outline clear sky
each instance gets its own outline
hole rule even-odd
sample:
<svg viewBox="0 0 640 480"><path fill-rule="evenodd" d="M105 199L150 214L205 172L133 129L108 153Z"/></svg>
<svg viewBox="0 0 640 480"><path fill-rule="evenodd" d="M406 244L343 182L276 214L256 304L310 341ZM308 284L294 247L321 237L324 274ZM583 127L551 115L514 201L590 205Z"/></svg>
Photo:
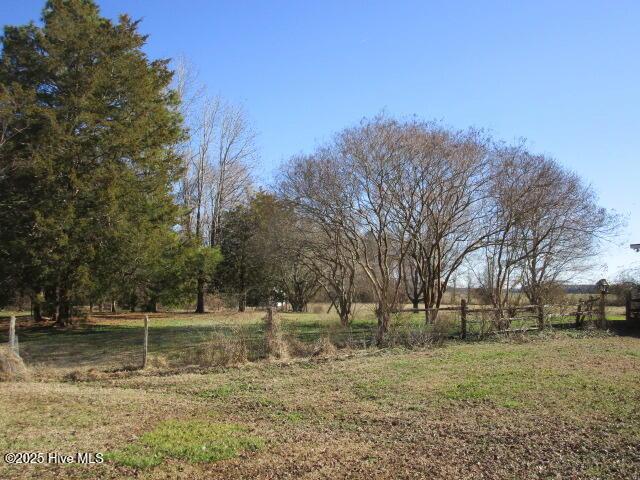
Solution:
<svg viewBox="0 0 640 480"><path fill-rule="evenodd" d="M628 225L616 244L608 244L600 263L609 267L593 274L614 277L618 269L640 261L640 254L629 250L629 243L640 243L640 1L439 1L282 1L98 0L103 14L112 18L123 11L142 21L141 31L149 35L147 51L151 57L188 56L211 91L246 106L259 136L261 178L267 182L280 163L294 153L308 151L336 131L382 111L394 116L441 120L452 127L483 127L505 141L526 137L533 152L550 154L594 186L603 205L627 216ZM0 23L18 24L39 19L43 0L1 0Z"/></svg>

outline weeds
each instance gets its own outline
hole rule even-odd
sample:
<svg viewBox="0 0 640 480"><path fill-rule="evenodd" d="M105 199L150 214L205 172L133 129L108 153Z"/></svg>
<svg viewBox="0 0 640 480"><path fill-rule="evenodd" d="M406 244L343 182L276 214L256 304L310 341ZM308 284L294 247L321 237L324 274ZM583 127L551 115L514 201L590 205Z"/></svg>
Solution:
<svg viewBox="0 0 640 480"><path fill-rule="evenodd" d="M211 340L195 347L187 349L176 356L172 359L171 363L179 365L196 365L204 367L237 365L238 364L245 363L248 359L248 351L247 338L242 328L237 328L229 335L222 333L216 333Z"/></svg>

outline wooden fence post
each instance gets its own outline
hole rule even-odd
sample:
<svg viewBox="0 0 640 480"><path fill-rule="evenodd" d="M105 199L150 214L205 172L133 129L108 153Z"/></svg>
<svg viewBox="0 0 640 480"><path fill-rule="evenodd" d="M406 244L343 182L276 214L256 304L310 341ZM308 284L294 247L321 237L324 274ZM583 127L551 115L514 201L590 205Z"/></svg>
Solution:
<svg viewBox="0 0 640 480"><path fill-rule="evenodd" d="M583 301L579 300L577 307L575 326L576 328L580 328L582 325L582 313Z"/></svg>
<svg viewBox="0 0 640 480"><path fill-rule="evenodd" d="M625 312L625 320L630 323L631 317L631 292L630 290L626 292Z"/></svg>
<svg viewBox="0 0 640 480"><path fill-rule="evenodd" d="M540 302L537 306L537 318L538 326L539 330L543 330L545 326L544 311L544 306L542 302L540 300Z"/></svg>
<svg viewBox="0 0 640 480"><path fill-rule="evenodd" d="M15 315L10 317L9 336L9 345L12 350L19 356L18 347L16 333L15 334L16 326L16 319Z"/></svg>
<svg viewBox="0 0 640 480"><path fill-rule="evenodd" d="M143 358L143 362L142 369L146 368L147 364L148 350L148 324L149 322L148 315L144 315L144 343Z"/></svg>
<svg viewBox="0 0 640 480"><path fill-rule="evenodd" d="M606 311L605 307L606 303L606 293L602 292L601 291L599 303L598 322L598 327L602 329L606 329L607 325L606 324Z"/></svg>
<svg viewBox="0 0 640 480"><path fill-rule="evenodd" d="M467 303L466 301L463 297L461 300L461 308L460 312L461 318L461 338L465 340L467 333Z"/></svg>

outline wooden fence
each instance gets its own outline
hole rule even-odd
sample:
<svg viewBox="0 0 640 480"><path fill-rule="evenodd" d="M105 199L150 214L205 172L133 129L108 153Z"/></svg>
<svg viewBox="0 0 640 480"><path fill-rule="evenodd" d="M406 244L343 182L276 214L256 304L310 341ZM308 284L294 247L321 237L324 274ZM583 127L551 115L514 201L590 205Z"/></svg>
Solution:
<svg viewBox="0 0 640 480"><path fill-rule="evenodd" d="M640 286L631 290L627 293L626 302L626 321L640 321Z"/></svg>
<svg viewBox="0 0 640 480"><path fill-rule="evenodd" d="M606 310L606 298L604 294L597 297L590 297L586 300L582 300L576 305L530 305L508 306L501 308L478 306L469 306L466 300L462 299L459 306L448 306L436 308L418 308L396 309L394 313L425 313L454 312L459 315L459 337L463 339L469 335L473 316L480 317L474 321L483 325L475 330L484 333L497 333L520 332L543 328L553 318L571 318L575 327L580 328L590 324L602 329L607 329ZM535 319L535 325L511 328L513 324L525 319ZM640 308L640 294L637 301Z"/></svg>

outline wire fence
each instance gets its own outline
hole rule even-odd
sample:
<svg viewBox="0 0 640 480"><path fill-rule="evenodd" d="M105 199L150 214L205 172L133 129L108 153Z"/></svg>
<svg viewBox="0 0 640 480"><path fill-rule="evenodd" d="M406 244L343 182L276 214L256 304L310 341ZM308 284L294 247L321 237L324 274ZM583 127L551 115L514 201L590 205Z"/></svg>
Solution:
<svg viewBox="0 0 640 480"><path fill-rule="evenodd" d="M261 317L267 312L257 312L247 321L194 320L190 317L150 315L147 346L145 350L144 314L128 314L121 323L115 316L104 315L104 323L98 315L90 322L80 323L71 328L60 330L31 322L29 316L19 317L15 333L12 337L9 319L0 320L0 343L11 342L27 365L62 368L92 368L103 369L138 368L144 364L158 362L188 364L191 360L198 365L198 357L209 358L212 364L241 360L254 361L270 356L268 337L272 333ZM476 340L496 335L537 330L542 325L554 328L567 328L593 326L604 327L604 307L598 299L593 298L574 305L512 306L499 310L491 307L477 305L469 306L463 301L460 306L446 306L439 309L436 314L434 309L401 309L394 312L384 339L384 346L417 346L450 338ZM313 355L329 344L336 348L366 349L376 346L377 324L374 317L356 319L349 325L343 326L334 317L330 320L307 320L304 313L292 319L285 314L278 324L278 335L287 346L290 355Z"/></svg>

